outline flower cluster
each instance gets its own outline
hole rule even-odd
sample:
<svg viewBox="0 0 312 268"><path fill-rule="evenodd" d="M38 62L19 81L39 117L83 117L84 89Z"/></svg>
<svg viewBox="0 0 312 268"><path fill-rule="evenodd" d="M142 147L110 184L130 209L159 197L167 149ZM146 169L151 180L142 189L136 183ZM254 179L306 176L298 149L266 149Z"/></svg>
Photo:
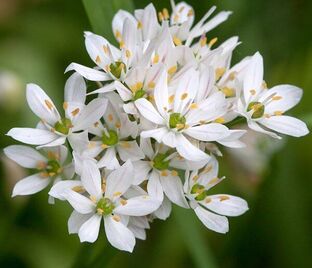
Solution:
<svg viewBox="0 0 312 268"><path fill-rule="evenodd" d="M69 233L77 233L81 241L93 242L97 239L102 219L108 241L119 250L133 251L136 238L144 240L151 221L155 219L164 220L170 216L172 203L184 208L193 210L199 219L208 229L225 234L229 229L227 216L239 216L248 210L247 202L240 198L225 194L211 195L209 190L225 178L219 177L217 157L221 155L218 145L234 148L243 148L244 144L239 140L247 130L231 127L238 121L247 122L249 129L280 138L279 133L299 137L309 133L304 122L283 114L301 100L302 90L292 85L281 85L268 88L263 78L263 58L258 52L231 67L232 52L240 43L237 37L232 37L216 47L217 38L209 39L207 33L228 18L231 13L223 11L212 17L215 7L211 8L199 22L194 25L194 9L184 2L176 4L171 0L172 14L166 8L157 13L152 4L131 14L121 9L113 18L112 27L119 46L115 46L101 36L85 31L85 43L87 51L96 66L92 68L75 63L69 65L65 72L74 71L65 84L62 112L58 110L53 102L38 85L27 84L26 94L29 107L40 120L35 128L13 128L7 134L16 140L35 147L15 145L5 148L5 154L23 167L35 170L34 174L19 181L14 187L13 196L34 194L51 185L49 202L53 203L55 198L69 203L74 209L68 221ZM87 82L97 84L97 90L87 92Z"/></svg>

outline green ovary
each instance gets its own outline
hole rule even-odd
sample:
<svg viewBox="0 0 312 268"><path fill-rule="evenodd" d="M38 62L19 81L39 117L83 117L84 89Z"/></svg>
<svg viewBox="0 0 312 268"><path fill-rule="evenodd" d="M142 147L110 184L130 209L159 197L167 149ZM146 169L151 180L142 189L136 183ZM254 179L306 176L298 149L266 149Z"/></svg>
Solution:
<svg viewBox="0 0 312 268"><path fill-rule="evenodd" d="M111 146L116 145L118 143L119 139L117 134L116 131L112 130L109 130L107 136L104 132L102 138L102 140L103 144Z"/></svg>
<svg viewBox="0 0 312 268"><path fill-rule="evenodd" d="M113 203L110 199L106 198L101 198L97 203L96 207L97 211L98 214L106 216L112 214L113 211L115 207Z"/></svg>
<svg viewBox="0 0 312 268"><path fill-rule="evenodd" d="M170 115L169 122L169 127L172 128L176 128L180 129L182 125L183 126L184 126L186 122L186 118L182 115L179 113L173 113Z"/></svg>
<svg viewBox="0 0 312 268"><path fill-rule="evenodd" d="M146 95L146 91L143 89L139 89L141 90L137 90L134 95L133 99L134 101L138 99L142 98Z"/></svg>
<svg viewBox="0 0 312 268"><path fill-rule="evenodd" d="M72 128L72 123L70 119L66 118L63 118L55 124L54 127L56 131L66 135L68 134L70 128Z"/></svg>
<svg viewBox="0 0 312 268"><path fill-rule="evenodd" d="M119 61L118 61L114 63L111 63L109 67L111 74L112 74L117 78L119 79L121 77L121 73L123 69L125 73L126 71L126 66L123 62Z"/></svg>
<svg viewBox="0 0 312 268"><path fill-rule="evenodd" d="M247 112L251 111L251 110L255 111L253 112L251 118L253 119L257 119L262 117L264 113L265 109L265 106L260 102L250 102L247 108Z"/></svg>
<svg viewBox="0 0 312 268"><path fill-rule="evenodd" d="M47 163L46 168L45 166L45 170L51 177L51 175L54 176L60 172L60 167L61 169L59 162L56 160L49 160Z"/></svg>
<svg viewBox="0 0 312 268"><path fill-rule="evenodd" d="M153 167L159 170L164 170L168 169L170 160L165 161L165 159L169 156L166 154L160 154L160 153L156 155L153 160Z"/></svg>

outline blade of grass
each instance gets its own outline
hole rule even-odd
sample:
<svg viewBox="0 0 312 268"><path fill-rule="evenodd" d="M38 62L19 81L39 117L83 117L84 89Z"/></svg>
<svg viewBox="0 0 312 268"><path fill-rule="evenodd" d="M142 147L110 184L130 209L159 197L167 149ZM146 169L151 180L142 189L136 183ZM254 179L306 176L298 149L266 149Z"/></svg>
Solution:
<svg viewBox="0 0 312 268"><path fill-rule="evenodd" d="M105 37L105 38L111 42L115 40L113 34L111 25L113 17L118 10L121 9L126 10L130 12L134 10L134 6L132 0L109 0L111 1L105 0L82 0L92 28L94 32Z"/></svg>
<svg viewBox="0 0 312 268"><path fill-rule="evenodd" d="M179 208L175 208L174 212L174 216L178 226L179 226L182 236L185 240L186 245L195 264L199 268L216 268L217 266L212 253L200 231L200 224L196 217L192 214L190 210Z"/></svg>

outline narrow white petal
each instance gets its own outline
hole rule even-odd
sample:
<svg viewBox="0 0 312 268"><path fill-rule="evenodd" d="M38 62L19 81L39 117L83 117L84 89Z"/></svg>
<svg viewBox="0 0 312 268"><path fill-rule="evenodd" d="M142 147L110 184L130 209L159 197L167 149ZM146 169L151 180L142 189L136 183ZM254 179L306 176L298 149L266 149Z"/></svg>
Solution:
<svg viewBox="0 0 312 268"><path fill-rule="evenodd" d="M162 220L165 220L170 216L172 208L172 204L170 200L169 202L169 199L165 197L162 204L154 213L154 215L158 218Z"/></svg>
<svg viewBox="0 0 312 268"><path fill-rule="evenodd" d="M99 214L94 214L91 218L84 222L80 228L78 234L81 242L88 242L92 243L96 241L97 240L100 228L100 224L101 222L102 216L98 215Z"/></svg>
<svg viewBox="0 0 312 268"><path fill-rule="evenodd" d="M68 220L68 228L69 234L71 234L78 233L80 228L93 214L81 214L74 210L71 214Z"/></svg>
<svg viewBox="0 0 312 268"><path fill-rule="evenodd" d="M82 214L87 214L93 212L95 209L95 204L89 199L81 194L78 193L72 190L66 190L62 195L71 205L76 211Z"/></svg>
<svg viewBox="0 0 312 268"><path fill-rule="evenodd" d="M289 116L273 116L269 118L264 118L259 122L268 128L269 128L277 132L288 135L296 137L306 136L309 132L309 131L305 123L302 121L296 118Z"/></svg>
<svg viewBox="0 0 312 268"><path fill-rule="evenodd" d="M202 125L188 128L183 132L190 136L198 140L203 141L214 141L225 138L226 137L230 135L229 129L225 126L221 124L215 123L209 123L211 124Z"/></svg>
<svg viewBox="0 0 312 268"><path fill-rule="evenodd" d="M52 188L50 189L49 194L49 195L53 197L61 200L65 200L64 193L65 195L67 191L72 189L75 187L82 187L82 184L80 180L63 180L54 184Z"/></svg>
<svg viewBox="0 0 312 268"><path fill-rule="evenodd" d="M134 171L133 166L130 160L127 161L127 162L117 169L111 172L107 178L106 183L105 197L111 198L115 197L116 198L120 196L125 192L126 192L131 185L132 185L134 178Z"/></svg>
<svg viewBox="0 0 312 268"><path fill-rule="evenodd" d="M28 104L30 108L39 118L44 120L48 123L53 126L59 119L60 121L60 116L53 102L50 98L38 85L32 84L28 84L26 90L26 96Z"/></svg>
<svg viewBox="0 0 312 268"><path fill-rule="evenodd" d="M120 166L119 162L116 156L116 152L114 147L107 148L102 158L97 163L99 168L105 167L106 168L110 170L113 170L119 168Z"/></svg>
<svg viewBox="0 0 312 268"><path fill-rule="evenodd" d="M134 160L133 165L135 172L135 177L133 183L134 185L138 185L142 183L143 181L147 180L148 176L148 174L152 168L151 167L149 162L148 161L144 161L140 160L139 161L135 161Z"/></svg>
<svg viewBox="0 0 312 268"><path fill-rule="evenodd" d="M64 95L64 100L67 102L79 103L84 104L86 99L86 84L82 76L78 73L73 73L68 79L65 84Z"/></svg>
<svg viewBox="0 0 312 268"><path fill-rule="evenodd" d="M66 72L74 70L88 80L93 81L108 81L112 79L110 75L107 74L102 71L99 71L76 63L72 63L66 68L65 72L66 74Z"/></svg>
<svg viewBox="0 0 312 268"><path fill-rule="evenodd" d="M147 191L150 196L162 202L164 198L163 189L163 188L160 182L160 175L158 171L153 170L149 177L147 187Z"/></svg>
<svg viewBox="0 0 312 268"><path fill-rule="evenodd" d="M47 159L37 151L34 149L30 147L21 145L12 145L5 148L4 147L4 152L6 156L17 163L21 166L27 168L37 168L38 164L38 163L47 161Z"/></svg>
<svg viewBox="0 0 312 268"><path fill-rule="evenodd" d="M176 149L180 155L188 160L193 161L200 161L204 160L209 159L209 155L202 151L198 148L196 147L182 135L177 136L178 139Z"/></svg>
<svg viewBox="0 0 312 268"><path fill-rule="evenodd" d="M101 175L97 165L94 161L90 161L86 160L83 163L83 167L82 171L81 180L84 187L90 195L94 196L98 199L102 196L101 179Z"/></svg>
<svg viewBox="0 0 312 268"><path fill-rule="evenodd" d="M129 160L128 159L132 161L136 161L144 158L145 156L144 154L138 145L136 141L120 141L116 147L116 148L121 159L121 160L125 161Z"/></svg>
<svg viewBox="0 0 312 268"><path fill-rule="evenodd" d="M105 112L107 105L107 100L102 98L98 98L93 100L84 108L76 119L75 122L74 126L72 130L75 131L85 130L86 129L96 122L102 117Z"/></svg>
<svg viewBox="0 0 312 268"><path fill-rule="evenodd" d="M197 206L194 210L197 216L204 225L209 229L219 233L227 233L229 230L229 225L228 220L225 216L221 216L213 213L199 206Z"/></svg>
<svg viewBox="0 0 312 268"><path fill-rule="evenodd" d="M106 216L108 217L104 217L104 222L105 230L107 238L111 245L118 249L130 252L132 252L135 245L135 237L133 233L122 223L118 221L117 221L111 216Z"/></svg>
<svg viewBox="0 0 312 268"><path fill-rule="evenodd" d="M137 100L136 99L135 104L136 106L139 111L143 117L144 117L148 120L156 124L163 125L164 125L164 120L154 107L151 102L143 98L141 98Z"/></svg>
<svg viewBox="0 0 312 268"><path fill-rule="evenodd" d="M137 226L132 225L128 225L128 229L133 233L135 237L139 239L144 240L146 239L146 234L145 229L137 227Z"/></svg>
<svg viewBox="0 0 312 268"><path fill-rule="evenodd" d="M59 138L59 136L51 131L38 129L30 128L12 128L6 135L10 136L16 140L27 144L36 145L43 145L51 142Z"/></svg>
<svg viewBox="0 0 312 268"><path fill-rule="evenodd" d="M150 138L144 138L140 137L140 147L146 156L150 159L152 159L154 155L154 151L152 146Z"/></svg>
<svg viewBox="0 0 312 268"><path fill-rule="evenodd" d="M246 201L241 198L235 196L229 195L220 194L216 195L208 196L208 198L209 202L201 201L201 204L210 210L221 215L228 216L237 216L241 215L247 211L248 209L248 205Z"/></svg>
<svg viewBox="0 0 312 268"><path fill-rule="evenodd" d="M54 147L59 146L64 144L66 140L66 136L58 136L58 138L50 142L36 147L36 149L39 149L49 147Z"/></svg>
<svg viewBox="0 0 312 268"><path fill-rule="evenodd" d="M161 127L163 128L160 128L144 131L141 132L141 137L144 138L152 138L156 139L157 142L160 143L165 135L169 132L167 128L165 127Z"/></svg>
<svg viewBox="0 0 312 268"><path fill-rule="evenodd" d="M35 174L24 178L16 183L13 190L12 197L19 195L30 195L38 192L42 190L48 186L50 182L50 178L42 178L39 174Z"/></svg>

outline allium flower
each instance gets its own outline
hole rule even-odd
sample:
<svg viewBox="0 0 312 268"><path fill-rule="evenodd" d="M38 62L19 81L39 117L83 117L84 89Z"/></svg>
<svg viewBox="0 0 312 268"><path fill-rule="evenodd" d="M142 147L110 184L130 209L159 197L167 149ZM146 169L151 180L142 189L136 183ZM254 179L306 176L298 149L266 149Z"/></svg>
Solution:
<svg viewBox="0 0 312 268"><path fill-rule="evenodd" d="M72 164L64 165L67 158L68 152L67 148L63 146L44 148L42 153L40 153L34 149L30 147L21 145L12 145L5 148L4 151L5 155L23 167L37 170L37 173L34 174L20 180L15 186L13 190L12 197L19 195L30 195L38 192L42 190L48 186L52 182L56 182L62 179L62 177L69 179L74 175L73 168Z"/></svg>
<svg viewBox="0 0 312 268"><path fill-rule="evenodd" d="M128 216L144 216L154 211L159 207L160 203L156 200L147 195L142 195L127 199L123 198L126 191L131 187L134 176L134 171L131 162L127 161L124 165L110 173L106 179L102 181L100 173L95 163L86 161L84 164L81 179L81 184L70 189L65 182L64 188L57 184L51 190L49 194L57 198L61 196L69 202L75 210L72 214L69 220L69 233L78 233L81 242L93 242L97 239L99 232L101 220L103 217L106 235L109 242L118 249L132 252L135 242L135 236L127 227Z"/></svg>
<svg viewBox="0 0 312 268"><path fill-rule="evenodd" d="M86 93L86 86L84 81L81 76L77 74L73 74L68 80L65 86L65 94L63 108L65 112L65 116L61 117L57 109L52 101L46 93L38 86L34 84L27 84L26 95L28 104L31 110L39 117L41 121L37 126L37 128L13 128L6 134L19 141L27 144L45 146L55 146L63 144L68 137L69 141L75 138L75 133L85 130L93 124L98 121L100 117L104 114L107 104L107 100L101 98L93 100L87 105L85 105Z"/></svg>
<svg viewBox="0 0 312 268"><path fill-rule="evenodd" d="M248 126L253 130L268 134L273 137L279 138L278 134L265 130L270 129L276 132L296 137L304 136L309 132L305 123L298 119L283 114L297 104L300 100L302 96L302 91L300 88L290 85L279 85L272 88L268 89L263 79L263 58L258 52L251 58L247 67L243 83L243 97L238 103L238 110L247 120Z"/></svg>
<svg viewBox="0 0 312 268"><path fill-rule="evenodd" d="M189 201L190 206L194 211L200 220L207 228L220 233L225 233L229 231L228 220L225 216L238 216L244 213L248 210L248 206L245 200L241 199L241 198L225 194L209 195L209 190L225 178L218 178L218 163L214 157L212 157L207 165L200 171L186 172L185 179L184 189L186 197Z"/></svg>

